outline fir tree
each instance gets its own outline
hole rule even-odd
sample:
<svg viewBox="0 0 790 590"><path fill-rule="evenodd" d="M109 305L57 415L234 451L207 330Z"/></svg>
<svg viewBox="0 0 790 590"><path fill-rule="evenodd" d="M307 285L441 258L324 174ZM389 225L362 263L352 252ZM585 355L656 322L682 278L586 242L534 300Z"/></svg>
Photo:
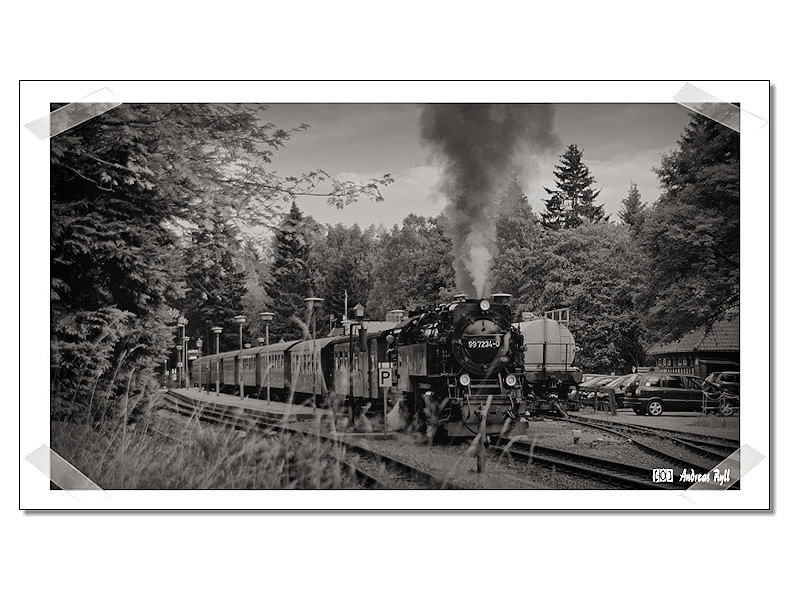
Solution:
<svg viewBox="0 0 790 590"><path fill-rule="evenodd" d="M560 158L559 164L555 166L554 172L556 189L544 188L550 197L544 200L546 207L546 212L541 214L543 226L554 229L578 227L585 221L597 222L609 220L605 215L603 205L596 205L595 200L600 193L600 189L596 190L591 187L596 180L590 174L589 168L582 161L583 152L573 143Z"/></svg>
<svg viewBox="0 0 790 590"><path fill-rule="evenodd" d="M242 248L238 230L218 208L214 208L210 217L202 222L197 230L191 234L191 242L184 252L183 261L187 291L185 297L177 307L188 320L186 333L192 337L192 343L199 335L213 352L212 326L226 326L225 331L222 335L222 350L233 349L238 346L238 337L227 328L233 325L232 317L243 312L242 299L247 290L245 284L247 277L238 257Z"/></svg>
<svg viewBox="0 0 790 590"><path fill-rule="evenodd" d="M271 325L270 331L275 340L283 339L287 341L304 337L303 326L299 323L305 321L306 307L304 298L314 296L314 278L310 262L310 247L311 239L304 216L294 201L290 211L275 230L274 255L271 275L271 283L267 288L272 301L272 310L275 315Z"/></svg>
<svg viewBox="0 0 790 590"><path fill-rule="evenodd" d="M641 196L636 183L632 182L626 198L622 200L623 208L619 211L618 216L623 223L630 226L633 231L638 234L640 232L645 219L645 214L646 204L641 200Z"/></svg>

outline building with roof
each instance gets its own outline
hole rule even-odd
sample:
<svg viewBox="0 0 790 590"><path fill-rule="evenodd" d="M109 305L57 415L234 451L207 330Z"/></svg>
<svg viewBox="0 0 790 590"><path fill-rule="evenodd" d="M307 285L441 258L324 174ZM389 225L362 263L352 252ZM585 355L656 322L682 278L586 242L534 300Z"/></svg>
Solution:
<svg viewBox="0 0 790 590"><path fill-rule="evenodd" d="M648 362L660 370L671 372L690 374L704 378L713 371L738 370L740 361L739 316L732 319L718 321L709 328L702 327L688 333L678 340L667 344L656 344L647 351Z"/></svg>

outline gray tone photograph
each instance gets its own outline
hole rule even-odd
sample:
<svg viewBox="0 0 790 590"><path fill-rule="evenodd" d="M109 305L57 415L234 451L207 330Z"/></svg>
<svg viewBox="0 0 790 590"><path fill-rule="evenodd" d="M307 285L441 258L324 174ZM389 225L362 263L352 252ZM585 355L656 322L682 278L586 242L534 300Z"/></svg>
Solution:
<svg viewBox="0 0 790 590"><path fill-rule="evenodd" d="M740 405L740 135L729 126L677 103L437 104L357 103L123 103L73 125L54 126L65 105L52 103L50 150L50 448L92 483L103 490L353 490L684 490L694 486L725 491L739 489Z"/></svg>

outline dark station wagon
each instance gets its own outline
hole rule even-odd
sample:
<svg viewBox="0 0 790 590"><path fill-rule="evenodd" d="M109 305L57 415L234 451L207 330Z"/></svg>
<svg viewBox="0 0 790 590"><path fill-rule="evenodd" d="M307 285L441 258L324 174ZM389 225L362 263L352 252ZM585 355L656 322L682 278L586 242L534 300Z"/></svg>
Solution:
<svg viewBox="0 0 790 590"><path fill-rule="evenodd" d="M659 416L665 411L685 411L698 412L703 410L703 400L706 390L710 388L700 377L662 372L641 373L626 389L624 404L625 408L632 408L636 414L641 415Z"/></svg>

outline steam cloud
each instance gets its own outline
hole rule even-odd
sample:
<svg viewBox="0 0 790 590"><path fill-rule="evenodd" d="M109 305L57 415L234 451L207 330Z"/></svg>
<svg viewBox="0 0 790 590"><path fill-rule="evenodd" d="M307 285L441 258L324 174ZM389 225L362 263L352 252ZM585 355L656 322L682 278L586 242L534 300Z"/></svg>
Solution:
<svg viewBox="0 0 790 590"><path fill-rule="evenodd" d="M522 167L517 163L526 150L534 157L560 144L554 129L554 109L552 105L538 104L432 104L424 106L421 117L421 137L444 162L440 189L449 201L446 211L452 240L457 287L463 292L481 297L486 293L491 262L496 254L495 239L497 199L504 187Z"/></svg>

